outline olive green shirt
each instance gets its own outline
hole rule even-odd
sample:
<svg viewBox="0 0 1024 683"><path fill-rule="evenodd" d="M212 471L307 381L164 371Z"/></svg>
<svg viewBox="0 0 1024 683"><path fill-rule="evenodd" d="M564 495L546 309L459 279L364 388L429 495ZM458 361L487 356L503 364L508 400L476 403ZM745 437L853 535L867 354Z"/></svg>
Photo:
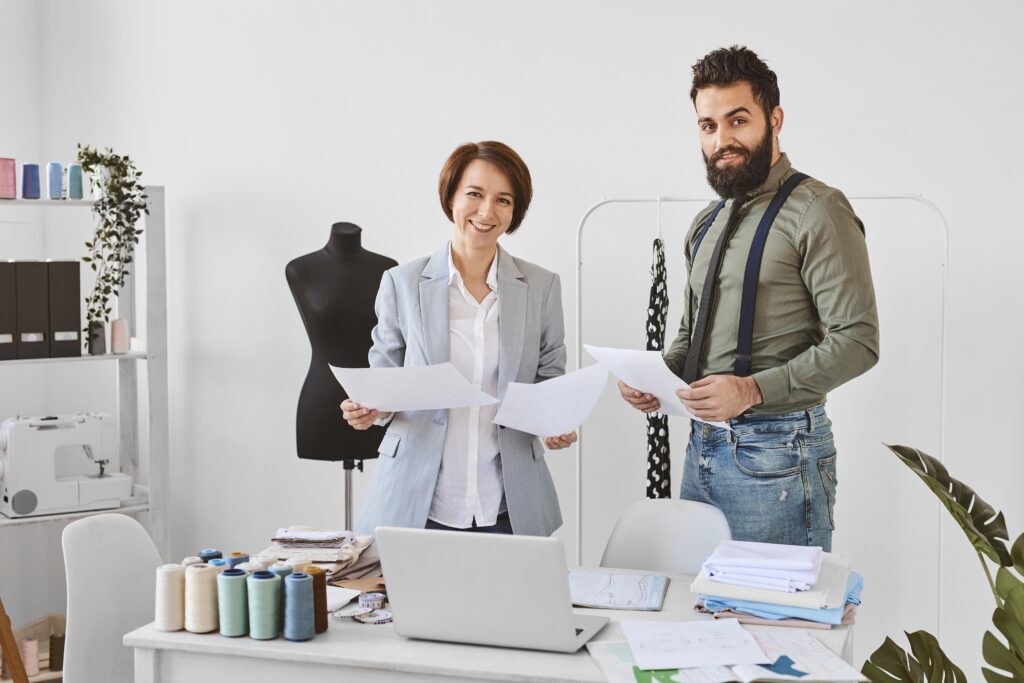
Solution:
<svg viewBox="0 0 1024 683"><path fill-rule="evenodd" d="M795 188L777 215L767 239L758 282L752 349L751 373L763 396L763 403L749 410L753 414L776 415L803 409L825 401L827 392L873 367L880 354L877 310L862 223L841 191L810 178ZM733 374L744 272L755 231L773 196L789 176L796 172L784 153L771 169L768 178L739 210L740 222L725 251L719 277L717 299L709 322L698 376ZM677 337L665 353L665 361L676 374L681 376L701 295L715 245L725 227L734 200L728 200L705 235L694 258L692 254L696 236L718 202L712 203L697 215L687 236L686 253L689 272L685 293L688 306Z"/></svg>

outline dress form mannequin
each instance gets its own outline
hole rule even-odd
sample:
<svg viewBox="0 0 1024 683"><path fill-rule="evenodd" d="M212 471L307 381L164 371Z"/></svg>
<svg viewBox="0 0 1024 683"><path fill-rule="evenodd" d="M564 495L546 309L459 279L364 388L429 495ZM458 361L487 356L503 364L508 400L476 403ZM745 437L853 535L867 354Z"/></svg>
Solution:
<svg viewBox="0 0 1024 683"><path fill-rule="evenodd" d="M361 230L356 224L341 222L332 225L330 238L324 248L292 260L286 267L286 276L312 347L311 364L299 397L297 416L297 452L299 458L344 462L345 470L351 470L364 459L377 458L379 445L385 431L381 426L358 432L341 419L340 403L348 397L334 377L328 365L343 367L368 367L367 354L372 344L371 332L377 321L374 309L375 298L383 273L398 263L390 258L362 249L360 241ZM350 505L350 495L346 495L346 507Z"/></svg>

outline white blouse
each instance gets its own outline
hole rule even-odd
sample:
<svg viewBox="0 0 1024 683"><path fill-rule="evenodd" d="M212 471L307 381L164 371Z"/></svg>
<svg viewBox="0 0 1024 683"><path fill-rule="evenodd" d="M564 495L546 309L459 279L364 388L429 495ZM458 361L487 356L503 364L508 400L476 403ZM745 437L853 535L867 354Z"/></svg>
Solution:
<svg viewBox="0 0 1024 683"><path fill-rule="evenodd" d="M440 468L428 516L433 521L455 528L470 528L475 520L477 526L490 526L496 523L498 515L506 509L504 497L497 428L492 422L497 410L495 405L448 410L448 421ZM497 252L492 262L485 282L491 290L480 303L468 291L453 261L449 244L449 314L450 360L472 385L493 396L497 396L499 347L499 307L497 295Z"/></svg>

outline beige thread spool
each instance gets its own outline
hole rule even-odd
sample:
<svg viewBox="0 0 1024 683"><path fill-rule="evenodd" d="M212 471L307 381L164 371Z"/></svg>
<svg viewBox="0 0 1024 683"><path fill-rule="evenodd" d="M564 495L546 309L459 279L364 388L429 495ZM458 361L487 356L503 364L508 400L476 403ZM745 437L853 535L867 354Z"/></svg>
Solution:
<svg viewBox="0 0 1024 683"><path fill-rule="evenodd" d="M219 629L218 595L216 582L219 572L216 568L206 564L196 564L188 567L185 571L185 617L184 622L186 630L196 633L206 633Z"/></svg>
<svg viewBox="0 0 1024 683"><path fill-rule="evenodd" d="M155 624L157 629L165 631L177 631L184 628L185 606L185 567L177 564L165 564L156 569L155 614Z"/></svg>
<svg viewBox="0 0 1024 683"><path fill-rule="evenodd" d="M111 322L111 352L114 354L125 354L130 350L129 331L128 321L125 319L116 319Z"/></svg>
<svg viewBox="0 0 1024 683"><path fill-rule="evenodd" d="M39 648L37 639L26 639L21 642L21 653L26 675L31 677L39 674Z"/></svg>

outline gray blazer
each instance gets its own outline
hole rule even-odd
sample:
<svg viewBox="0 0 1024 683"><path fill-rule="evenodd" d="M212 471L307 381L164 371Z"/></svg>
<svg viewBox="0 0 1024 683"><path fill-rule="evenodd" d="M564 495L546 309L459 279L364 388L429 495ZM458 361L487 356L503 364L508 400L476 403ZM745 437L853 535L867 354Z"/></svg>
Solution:
<svg viewBox="0 0 1024 683"><path fill-rule="evenodd" d="M560 282L557 275L507 253L498 245L499 356L498 399L503 397L509 382L533 383L564 374L566 356ZM377 324L372 333L373 345L369 353L370 367L421 366L449 361L449 291L448 245L433 255L394 267L384 273L376 301ZM403 412L396 414L380 446L380 452L361 513L356 518L356 532L372 534L376 526L425 527L440 466L447 425L447 409ZM516 534L551 535L562 523L556 491L545 460L545 450L537 436L502 426L498 433L504 488L511 525Z"/></svg>

